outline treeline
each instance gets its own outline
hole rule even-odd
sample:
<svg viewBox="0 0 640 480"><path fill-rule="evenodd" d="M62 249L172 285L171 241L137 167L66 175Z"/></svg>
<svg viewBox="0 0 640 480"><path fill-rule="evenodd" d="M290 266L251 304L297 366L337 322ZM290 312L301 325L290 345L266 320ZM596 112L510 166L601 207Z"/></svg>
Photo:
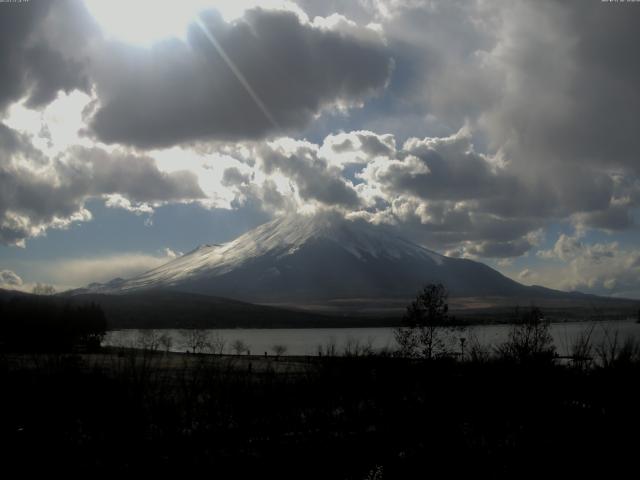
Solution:
<svg viewBox="0 0 640 480"><path fill-rule="evenodd" d="M94 351L98 349L107 329L106 317L100 306L94 303L82 305L72 305L68 303L62 303L54 299L31 296L17 296L6 300L0 298L0 349L5 351L28 352L67 352L75 350Z"/></svg>

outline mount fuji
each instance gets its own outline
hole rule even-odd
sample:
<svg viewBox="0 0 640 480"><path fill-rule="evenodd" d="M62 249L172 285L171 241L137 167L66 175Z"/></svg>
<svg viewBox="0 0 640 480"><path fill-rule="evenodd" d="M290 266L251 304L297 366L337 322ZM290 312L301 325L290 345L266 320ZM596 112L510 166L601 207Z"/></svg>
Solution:
<svg viewBox="0 0 640 480"><path fill-rule="evenodd" d="M374 225L363 220L349 221L335 214L297 215L279 218L258 227L225 244L202 246L157 268L129 279L116 279L104 284L92 284L76 293L125 294L160 289L219 296L258 303L300 304L345 299L369 300L411 298L423 284L435 282L443 283L454 297L521 296L538 297L557 292L539 287L525 287L483 264L472 260L446 257L401 237L390 227Z"/></svg>

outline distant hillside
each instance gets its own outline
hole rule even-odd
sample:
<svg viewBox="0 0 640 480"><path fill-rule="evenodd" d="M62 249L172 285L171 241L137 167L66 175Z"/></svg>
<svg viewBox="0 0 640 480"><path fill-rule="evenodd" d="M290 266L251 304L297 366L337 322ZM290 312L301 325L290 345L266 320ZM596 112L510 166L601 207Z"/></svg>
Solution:
<svg viewBox="0 0 640 480"><path fill-rule="evenodd" d="M399 325L409 299L379 299L379 303L368 300L338 300L315 304L302 305L298 304L260 305L218 297L174 291L153 290L119 295L95 294L60 295L41 297L27 293L0 289L0 301L7 301L15 297L32 299L63 304L84 305L92 302L101 306L105 313L109 329L144 328L284 328L394 326ZM505 323L512 320L515 306L526 308L530 305L541 306L549 319L556 321L573 320L604 320L618 318L636 317L640 305L640 301L587 296L580 298L551 298L541 297L528 302L521 302L512 297L473 297L450 299L451 314L463 323Z"/></svg>
<svg viewBox="0 0 640 480"><path fill-rule="evenodd" d="M390 319L376 318L372 319L355 316L332 316L315 313L254 304L217 297L173 291L152 290L124 295L82 294L58 299L61 301L70 301L74 303L96 302L104 309L110 329L127 328L296 328L377 325L385 325L397 323L398 315Z"/></svg>

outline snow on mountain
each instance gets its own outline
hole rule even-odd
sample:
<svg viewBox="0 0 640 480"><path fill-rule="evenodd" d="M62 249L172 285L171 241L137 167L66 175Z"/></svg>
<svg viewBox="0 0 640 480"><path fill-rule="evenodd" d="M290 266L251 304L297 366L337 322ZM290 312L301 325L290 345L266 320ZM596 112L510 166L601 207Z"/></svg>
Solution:
<svg viewBox="0 0 640 480"><path fill-rule="evenodd" d="M442 282L456 295L510 294L525 288L481 263L446 257L400 237L391 228L373 225L362 220L348 221L336 215L324 214L313 216L295 215L276 219L244 234L232 241L221 245L204 245L155 269L124 281L119 279L106 284L89 286L85 291L96 293L125 293L150 289L167 288L190 292L211 294L252 301L289 301L334 298L366 298L406 296L414 294L421 285L430 282Z"/></svg>

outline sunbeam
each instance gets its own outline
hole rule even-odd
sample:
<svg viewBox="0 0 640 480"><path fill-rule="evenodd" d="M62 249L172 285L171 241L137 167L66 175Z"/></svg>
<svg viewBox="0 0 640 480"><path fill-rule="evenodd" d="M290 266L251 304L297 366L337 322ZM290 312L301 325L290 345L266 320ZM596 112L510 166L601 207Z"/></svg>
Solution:
<svg viewBox="0 0 640 480"><path fill-rule="evenodd" d="M280 126L273 114L269 110L266 105L252 87L244 75L226 53L223 48L206 26L198 16L195 21L198 26L207 38L240 83L267 119L275 129L280 130Z"/></svg>

